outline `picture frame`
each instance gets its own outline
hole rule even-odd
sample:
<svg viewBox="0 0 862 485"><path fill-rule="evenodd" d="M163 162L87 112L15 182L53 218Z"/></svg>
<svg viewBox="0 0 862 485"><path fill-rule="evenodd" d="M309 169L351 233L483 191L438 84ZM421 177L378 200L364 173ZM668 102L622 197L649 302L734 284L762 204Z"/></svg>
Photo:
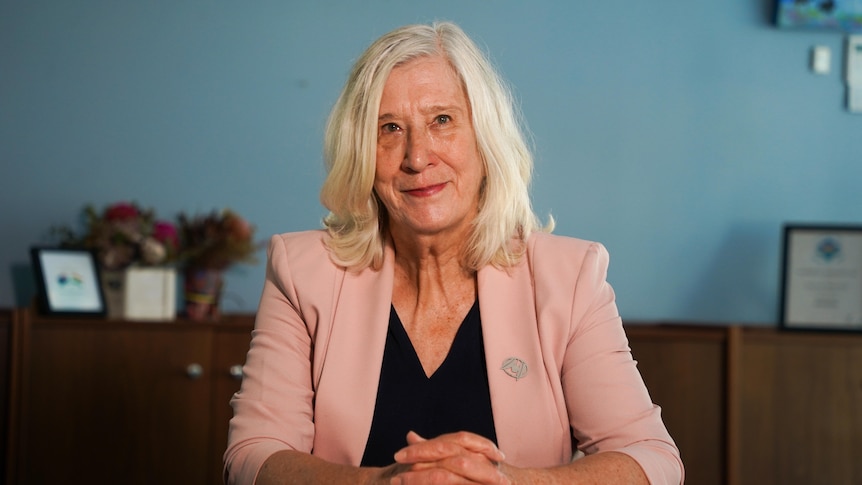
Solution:
<svg viewBox="0 0 862 485"><path fill-rule="evenodd" d="M824 31L832 31L844 33L857 33L862 32L862 3L856 0L840 2L821 0L775 0L775 24L781 29L812 29Z"/></svg>
<svg viewBox="0 0 862 485"><path fill-rule="evenodd" d="M783 227L780 316L779 321L782 329L837 331L862 331L862 225L836 225L787 223Z"/></svg>
<svg viewBox="0 0 862 485"><path fill-rule="evenodd" d="M106 313L106 305L94 252L90 250L50 247L31 247L30 252L37 289L37 298L40 311L47 315L104 317Z"/></svg>

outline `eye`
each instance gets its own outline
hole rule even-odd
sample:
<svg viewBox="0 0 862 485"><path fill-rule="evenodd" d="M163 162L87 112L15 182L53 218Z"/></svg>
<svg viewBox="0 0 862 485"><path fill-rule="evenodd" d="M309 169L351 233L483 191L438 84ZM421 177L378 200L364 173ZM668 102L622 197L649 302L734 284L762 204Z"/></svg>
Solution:
<svg viewBox="0 0 862 485"><path fill-rule="evenodd" d="M452 118L448 115L440 115L435 118L435 122L438 124L445 124L450 122Z"/></svg>
<svg viewBox="0 0 862 485"><path fill-rule="evenodd" d="M391 133L396 132L400 130L400 128L397 124L393 123L386 123L381 126L381 132L387 133Z"/></svg>

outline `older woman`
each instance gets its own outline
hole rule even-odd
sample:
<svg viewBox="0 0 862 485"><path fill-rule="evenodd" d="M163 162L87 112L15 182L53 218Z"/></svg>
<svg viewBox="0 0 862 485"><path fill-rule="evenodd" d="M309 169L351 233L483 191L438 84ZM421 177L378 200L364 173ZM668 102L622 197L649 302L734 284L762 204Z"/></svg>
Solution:
<svg viewBox="0 0 862 485"><path fill-rule="evenodd" d="M328 230L274 236L270 244L266 279L240 392L235 395L225 469L228 483L416 483L682 483L683 470L679 455L634 365L606 275L608 256L601 244L546 234L532 211L528 193L532 164L506 88L474 43L453 23L399 28L374 42L357 62L331 116L326 133L327 176L322 192ZM585 456L574 460L576 446Z"/></svg>

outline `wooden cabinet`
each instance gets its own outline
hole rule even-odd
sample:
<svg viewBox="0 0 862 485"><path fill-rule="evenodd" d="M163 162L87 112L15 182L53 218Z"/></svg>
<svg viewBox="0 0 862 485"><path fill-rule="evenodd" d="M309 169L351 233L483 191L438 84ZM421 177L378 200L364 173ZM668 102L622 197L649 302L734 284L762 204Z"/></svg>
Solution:
<svg viewBox="0 0 862 485"><path fill-rule="evenodd" d="M659 325L629 325L626 329L634 357L655 402L662 406L664 421L679 447L686 469L686 482L694 484L768 485L807 485L811 484L854 485L862 482L862 333L783 332L774 328Z"/></svg>
<svg viewBox="0 0 862 485"><path fill-rule="evenodd" d="M18 312L13 393L13 423L8 484L58 483L127 484L221 484L221 453L225 449L230 396L239 388L239 380L231 374L231 367L243 364L250 339L251 317L237 317L217 323L177 322L157 323L31 318L28 312Z"/></svg>
<svg viewBox="0 0 862 485"><path fill-rule="evenodd" d="M253 322L252 316L233 316L216 323L175 322L157 323L35 318L26 310L0 314L0 346L12 349L11 358L0 360L0 390L9 389L8 412L8 448L6 474L9 485L52 483L196 485L222 483L222 461L230 415L229 398L238 389ZM686 467L686 483L701 485L862 484L862 334L839 334L784 332L769 327L641 325L626 326L632 351L654 401L662 407L664 421L679 447Z"/></svg>

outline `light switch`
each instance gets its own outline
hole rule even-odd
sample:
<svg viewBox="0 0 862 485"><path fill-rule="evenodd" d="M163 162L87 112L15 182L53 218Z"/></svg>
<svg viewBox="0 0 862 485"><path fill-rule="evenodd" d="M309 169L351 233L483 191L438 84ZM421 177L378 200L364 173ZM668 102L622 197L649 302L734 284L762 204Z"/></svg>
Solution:
<svg viewBox="0 0 862 485"><path fill-rule="evenodd" d="M814 73L824 75L829 73L831 66L831 52L828 46L814 46L812 50L811 59L811 68Z"/></svg>

